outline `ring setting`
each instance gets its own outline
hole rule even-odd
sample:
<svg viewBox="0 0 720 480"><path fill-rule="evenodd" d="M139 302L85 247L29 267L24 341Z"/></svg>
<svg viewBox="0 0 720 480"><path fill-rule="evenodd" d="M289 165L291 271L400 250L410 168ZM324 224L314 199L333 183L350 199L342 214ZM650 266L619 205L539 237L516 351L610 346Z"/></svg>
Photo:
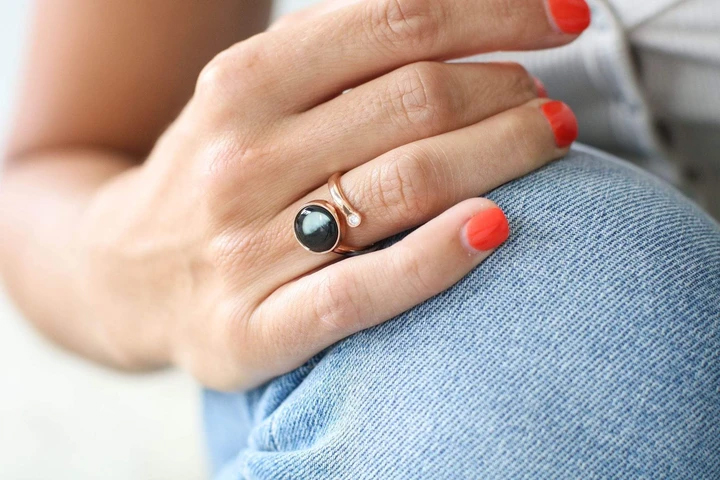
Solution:
<svg viewBox="0 0 720 480"><path fill-rule="evenodd" d="M361 215L350 203L340 187L340 173L334 173L328 181L331 202L323 200L317 200L304 204L295 217L293 226L295 237L302 247L311 253L324 254L332 252L348 255L354 255L370 250L351 247L343 244L342 239L346 232L347 228L358 228L362 223L363 219Z"/></svg>

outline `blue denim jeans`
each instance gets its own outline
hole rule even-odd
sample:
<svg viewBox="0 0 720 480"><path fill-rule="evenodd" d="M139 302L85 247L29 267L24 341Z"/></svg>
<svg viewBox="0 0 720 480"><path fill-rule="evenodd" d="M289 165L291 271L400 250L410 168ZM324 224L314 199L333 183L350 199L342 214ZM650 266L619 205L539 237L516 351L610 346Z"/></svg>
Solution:
<svg viewBox="0 0 720 480"><path fill-rule="evenodd" d="M205 421L213 466L217 479L322 479L645 478L720 479L720 230L717 224L672 189L633 167L586 147L578 147L567 158L500 188L488 195L505 210L513 228L510 241L456 286L388 322L339 342L300 368L252 391L234 394L205 392Z"/></svg>

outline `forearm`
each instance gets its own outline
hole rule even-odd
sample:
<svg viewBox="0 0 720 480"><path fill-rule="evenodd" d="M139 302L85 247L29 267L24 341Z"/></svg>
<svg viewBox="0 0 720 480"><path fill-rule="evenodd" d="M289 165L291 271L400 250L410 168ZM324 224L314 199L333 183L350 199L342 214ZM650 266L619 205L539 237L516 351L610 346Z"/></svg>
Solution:
<svg viewBox="0 0 720 480"><path fill-rule="evenodd" d="M69 348L98 361L118 365L104 322L95 321L96 317L108 314L102 310L89 311L93 296L97 295L81 277L88 264L83 246L87 239L83 238L83 220L88 206L98 189L131 167L137 159L108 151L96 150L69 149L40 152L21 158L10 158L0 189L0 268L7 289L27 318L52 339Z"/></svg>

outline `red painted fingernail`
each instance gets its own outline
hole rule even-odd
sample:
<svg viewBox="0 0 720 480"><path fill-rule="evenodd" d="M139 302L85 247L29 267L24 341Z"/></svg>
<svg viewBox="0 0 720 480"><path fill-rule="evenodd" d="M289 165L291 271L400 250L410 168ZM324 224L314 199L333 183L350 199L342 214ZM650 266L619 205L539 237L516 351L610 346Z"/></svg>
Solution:
<svg viewBox="0 0 720 480"><path fill-rule="evenodd" d="M548 97L548 94L544 84L543 83L539 78L535 77L533 77L538 95L539 97L546 98Z"/></svg>
<svg viewBox="0 0 720 480"><path fill-rule="evenodd" d="M495 207L478 213L470 219L465 228L465 235L468 243L475 251L488 251L496 248L506 241L509 235L509 225L506 217L500 208Z"/></svg>
<svg viewBox="0 0 720 480"><path fill-rule="evenodd" d="M571 34L578 34L584 31L591 24L591 12L586 0L547 0L548 9L553 22L562 33Z"/></svg>
<svg viewBox="0 0 720 480"><path fill-rule="evenodd" d="M558 101L553 101L543 104L541 109L551 126L555 137L556 145L560 148L565 148L571 145L578 137L578 125L576 117L571 109L565 103Z"/></svg>

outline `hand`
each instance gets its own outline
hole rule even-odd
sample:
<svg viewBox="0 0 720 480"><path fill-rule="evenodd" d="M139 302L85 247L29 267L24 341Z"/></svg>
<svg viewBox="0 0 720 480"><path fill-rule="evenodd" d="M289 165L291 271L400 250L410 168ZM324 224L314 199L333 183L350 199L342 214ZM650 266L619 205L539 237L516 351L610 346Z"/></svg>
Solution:
<svg viewBox="0 0 720 480"><path fill-rule="evenodd" d="M145 165L128 171L99 191L85 214L79 237L83 242L83 312L102 312L101 321L116 363L132 368L172 362L188 369L204 384L219 389L249 388L297 366L321 349L359 330L374 326L450 287L481 262L507 235L507 221L489 200L473 198L565 154L577 131L573 115L565 105L537 97L536 83L521 66L510 64L447 64L439 61L490 50L550 47L570 42L582 28L561 33L555 7L547 9L541 0L458 0L450 3L421 0L368 0L260 34L219 54L201 73L193 99L160 139ZM365 216L363 226L349 231L343 242L361 247L427 222L391 248L352 258L307 253L293 238L293 218L306 201L329 197L326 182L334 172L345 172L340 183L350 201ZM585 6L580 0L566 0L570 4Z"/></svg>

